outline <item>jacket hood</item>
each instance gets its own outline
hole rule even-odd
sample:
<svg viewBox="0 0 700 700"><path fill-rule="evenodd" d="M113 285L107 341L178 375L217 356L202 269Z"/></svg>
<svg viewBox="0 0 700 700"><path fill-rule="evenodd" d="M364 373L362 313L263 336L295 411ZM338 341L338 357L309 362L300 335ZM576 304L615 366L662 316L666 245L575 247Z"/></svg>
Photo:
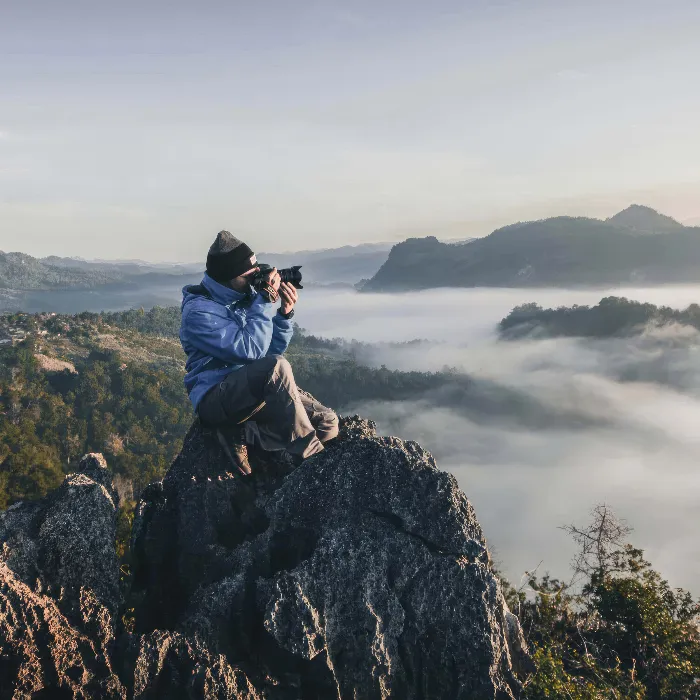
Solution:
<svg viewBox="0 0 700 700"><path fill-rule="evenodd" d="M245 298L247 295L236 291L217 282L210 277L205 273L201 283L197 285L188 285L182 288L183 298L181 308L183 310L186 303L195 299L202 298L208 298L217 303L227 306Z"/></svg>

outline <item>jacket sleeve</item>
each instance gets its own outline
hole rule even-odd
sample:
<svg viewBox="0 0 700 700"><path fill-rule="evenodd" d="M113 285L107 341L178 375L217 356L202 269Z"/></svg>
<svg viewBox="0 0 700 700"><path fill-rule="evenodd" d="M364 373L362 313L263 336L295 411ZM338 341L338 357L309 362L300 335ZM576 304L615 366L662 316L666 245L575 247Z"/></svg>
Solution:
<svg viewBox="0 0 700 700"><path fill-rule="evenodd" d="M241 362L252 361L262 358L267 354L273 335L273 323L269 316L272 307L259 294L247 310L246 321L243 325L237 317L231 317L217 313L215 308L200 307L189 310L184 327L184 339L202 352L227 362Z"/></svg>
<svg viewBox="0 0 700 700"><path fill-rule="evenodd" d="M273 328L271 344L267 353L269 355L275 354L279 355L283 354L286 350L294 333L292 320L283 318L278 312L272 319Z"/></svg>

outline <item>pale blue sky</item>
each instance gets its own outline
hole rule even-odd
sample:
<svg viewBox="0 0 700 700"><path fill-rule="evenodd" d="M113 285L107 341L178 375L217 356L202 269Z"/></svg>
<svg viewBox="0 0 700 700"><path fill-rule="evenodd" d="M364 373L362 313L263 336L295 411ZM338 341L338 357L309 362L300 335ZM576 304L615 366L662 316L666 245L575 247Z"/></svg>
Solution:
<svg viewBox="0 0 700 700"><path fill-rule="evenodd" d="M697 0L517 1L301 1L211 2L0 0L0 249L49 254L177 260L200 260L217 229L230 228L259 250L315 248L429 234L452 237L484 234L503 223L558 214L607 216L633 202L648 204L682 220L700 217L700 4Z"/></svg>

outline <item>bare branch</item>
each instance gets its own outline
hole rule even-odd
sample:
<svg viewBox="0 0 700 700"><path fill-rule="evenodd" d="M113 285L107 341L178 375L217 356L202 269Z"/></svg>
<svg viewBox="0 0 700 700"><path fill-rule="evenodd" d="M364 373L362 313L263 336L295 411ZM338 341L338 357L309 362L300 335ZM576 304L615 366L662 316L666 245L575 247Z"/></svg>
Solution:
<svg viewBox="0 0 700 700"><path fill-rule="evenodd" d="M589 577L594 572L611 573L616 570L616 555L624 549L628 536L632 531L625 521L616 517L611 508L605 504L599 504L591 510L591 521L586 527L579 527L573 524L562 527L574 540L578 546L578 551L572 562L572 567L576 573Z"/></svg>

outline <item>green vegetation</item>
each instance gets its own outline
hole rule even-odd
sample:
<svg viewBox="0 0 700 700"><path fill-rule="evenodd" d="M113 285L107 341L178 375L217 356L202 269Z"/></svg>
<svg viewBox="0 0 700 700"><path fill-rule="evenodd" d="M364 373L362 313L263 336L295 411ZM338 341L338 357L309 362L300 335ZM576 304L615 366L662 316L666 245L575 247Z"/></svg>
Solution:
<svg viewBox="0 0 700 700"><path fill-rule="evenodd" d="M574 582L567 584L549 577L530 576L529 587L535 596L527 599L525 593L508 588L511 607L518 613L532 651L536 670L526 686L526 699L543 700L547 698L651 700L663 699L688 700L700 697L700 606L685 590L672 588L643 558L643 552L625 541L630 531L605 505L594 509L592 523L585 528L565 527L578 544Z"/></svg>
<svg viewBox="0 0 700 700"><path fill-rule="evenodd" d="M178 340L180 309L155 307L149 311L139 310L100 314L85 312L75 315L37 315L19 314L0 316L0 326L19 328L28 336L14 347L0 348L0 509L18 500L40 497L59 484L85 452L103 452L122 488L136 496L149 482L161 478L178 451L194 416L183 385L184 356ZM288 351L299 384L324 402L341 410L354 402L376 399L400 400L419 396L439 385L455 385L456 377L424 372L401 372L363 366L354 359L352 344L309 336L299 329ZM71 364L73 368L52 370L48 359ZM465 386L469 380L458 378Z"/></svg>
<svg viewBox="0 0 700 700"><path fill-rule="evenodd" d="M96 323L101 322L126 330L132 330L141 333L178 338L179 333L181 314L179 306L165 307L155 306L147 311L143 309L132 309L124 311L89 315L90 320Z"/></svg>
<svg viewBox="0 0 700 700"><path fill-rule="evenodd" d="M625 298L612 296L602 299L596 307L583 306L561 307L554 309L544 309L535 303L524 304L514 308L499 324L500 333L506 340L525 336L542 337L573 336L598 338L639 334L649 325L663 325L673 323L690 326L700 331L700 306L695 303L683 310L632 301Z"/></svg>
<svg viewBox="0 0 700 700"><path fill-rule="evenodd" d="M84 319L74 317L64 337L30 335L21 344L0 350L0 508L5 508L16 500L39 497L58 485L85 452L104 452L113 471L138 491L151 481L160 478L178 451L192 419L191 407L183 388L181 368L160 357L158 363L124 362L123 353L100 345L96 338L101 329ZM41 361L48 357L71 363L76 370L45 371ZM52 317L45 325L64 328L65 319ZM127 354L142 350L134 345L123 348ZM27 317L26 326L38 323L35 317Z"/></svg>

